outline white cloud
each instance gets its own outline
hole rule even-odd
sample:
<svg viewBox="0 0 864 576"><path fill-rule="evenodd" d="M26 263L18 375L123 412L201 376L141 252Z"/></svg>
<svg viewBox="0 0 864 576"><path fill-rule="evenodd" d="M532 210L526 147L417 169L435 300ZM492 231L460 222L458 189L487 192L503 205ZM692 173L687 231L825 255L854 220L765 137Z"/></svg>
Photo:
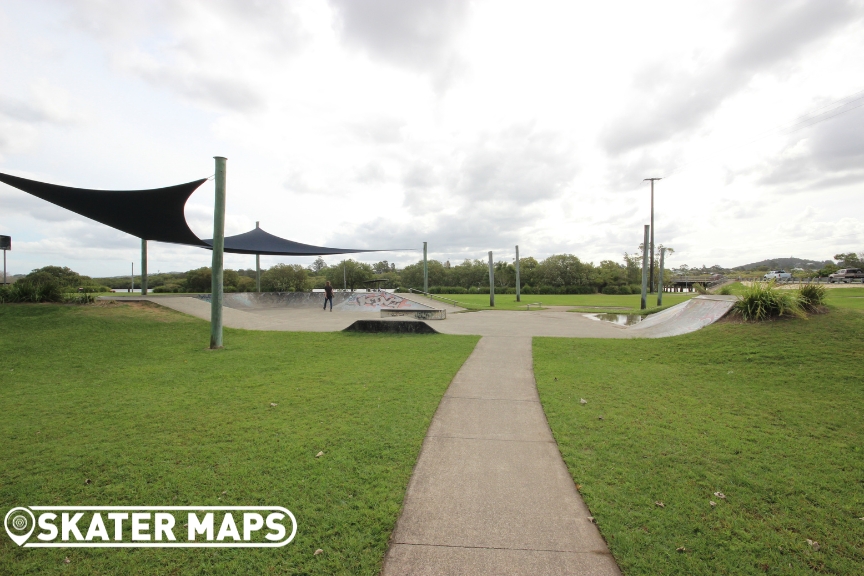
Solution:
<svg viewBox="0 0 864 576"><path fill-rule="evenodd" d="M427 240L434 257L453 260L482 257L490 249L507 255L517 243L526 256L568 251L595 262L635 250L648 217L648 176L663 177L656 188L656 240L676 248L673 263L730 265L789 254L821 260L839 251L864 250L861 225L864 107L792 132L799 117L862 89L859 70L864 69L864 4L860 1L685 1L604 3L362 0L123 2L84 0L65 2L11 0L0 5L0 52L16 56L0 60L0 171L73 186L115 189L153 188L210 176L214 154L229 157L228 234L246 231L258 221L272 233L306 243L350 247L418 247ZM83 273L104 274L137 259L137 241L0 184L0 232L16 237L15 267L73 263ZM153 269L184 269L207 264L209 252L158 244L150 248ZM192 230L206 238L212 225L212 184L194 193L185 210ZM419 257L411 252L359 257L405 264ZM248 258L229 256L228 265L249 267Z"/></svg>

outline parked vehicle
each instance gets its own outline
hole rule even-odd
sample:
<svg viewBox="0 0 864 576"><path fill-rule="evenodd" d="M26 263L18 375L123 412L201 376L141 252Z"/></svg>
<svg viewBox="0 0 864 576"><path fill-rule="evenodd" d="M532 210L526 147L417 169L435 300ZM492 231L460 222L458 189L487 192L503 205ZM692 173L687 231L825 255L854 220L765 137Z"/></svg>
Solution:
<svg viewBox="0 0 864 576"><path fill-rule="evenodd" d="M829 275L828 283L848 283L857 280L864 281L864 271L858 268L849 268L845 269L841 269L834 273Z"/></svg>
<svg viewBox="0 0 864 576"><path fill-rule="evenodd" d="M770 280L774 279L779 280L791 280L792 276L791 273L787 272L784 270L777 270L773 271L769 271L763 276L763 280Z"/></svg>

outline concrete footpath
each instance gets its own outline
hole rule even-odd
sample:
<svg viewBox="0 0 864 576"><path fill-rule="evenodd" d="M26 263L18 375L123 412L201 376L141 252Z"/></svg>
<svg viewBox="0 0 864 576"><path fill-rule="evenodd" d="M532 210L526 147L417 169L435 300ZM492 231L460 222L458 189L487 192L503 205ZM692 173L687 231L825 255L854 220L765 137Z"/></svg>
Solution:
<svg viewBox="0 0 864 576"><path fill-rule="evenodd" d="M452 381L431 423L405 497L403 511L393 535L382 572L382 576L411 575L620 575L618 568L578 492L555 443L539 400L533 373L531 337L484 336Z"/></svg>

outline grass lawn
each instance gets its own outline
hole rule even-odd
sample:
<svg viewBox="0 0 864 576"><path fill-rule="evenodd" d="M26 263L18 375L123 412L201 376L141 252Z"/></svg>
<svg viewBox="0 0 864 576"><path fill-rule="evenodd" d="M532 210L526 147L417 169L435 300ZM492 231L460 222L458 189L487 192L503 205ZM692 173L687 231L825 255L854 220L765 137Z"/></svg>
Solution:
<svg viewBox="0 0 864 576"><path fill-rule="evenodd" d="M830 288L826 289L827 300L828 304L838 307L857 309L864 310L864 287L860 288L850 288L844 287L842 288Z"/></svg>
<svg viewBox="0 0 864 576"><path fill-rule="evenodd" d="M684 336L652 340L583 340L543 338L534 340L535 375L545 411L564 459L625 575L688 574L863 574L864 564L864 313L832 306L830 312L803 320L787 320L754 324L723 322ZM819 551L808 544L808 539L819 542Z"/></svg>
<svg viewBox="0 0 864 576"><path fill-rule="evenodd" d="M459 302L460 306L473 309L492 310L526 310L526 305L538 302L542 303L544 307L548 306L613 307L627 308L631 311L638 311L640 306L641 298L640 294L632 295L611 295L597 294L575 295L521 295L521 302L516 302L514 294L495 295L495 308L489 307L489 294L446 294L440 296ZM664 307L682 302L699 294L694 293L664 293L663 298ZM656 304L657 294L648 295L648 307L653 308ZM621 310L625 313L629 310Z"/></svg>
<svg viewBox="0 0 864 576"><path fill-rule="evenodd" d="M295 541L280 549L23 549L0 536L0 574L19 574L377 574L428 424L449 382L474 347L477 337L225 331L226 350L208 351L209 324L156 306L123 303L97 306L0 305L0 464L0 515L15 506L52 505L277 505L293 511L299 526Z"/></svg>

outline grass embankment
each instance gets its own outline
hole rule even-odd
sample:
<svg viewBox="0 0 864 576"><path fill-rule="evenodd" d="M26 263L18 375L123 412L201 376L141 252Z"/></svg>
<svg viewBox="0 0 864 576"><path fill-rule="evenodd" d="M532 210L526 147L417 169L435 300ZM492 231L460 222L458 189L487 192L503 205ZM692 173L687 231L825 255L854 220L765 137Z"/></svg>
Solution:
<svg viewBox="0 0 864 576"><path fill-rule="evenodd" d="M300 526L294 542L277 549L23 549L4 536L0 540L0 573L137 574L377 574L427 427L445 389L476 343L476 337L324 334L225 330L226 350L208 351L209 324L164 309L132 304L108 306L0 305L0 407L0 515L16 505L280 505L292 510Z"/></svg>
<svg viewBox="0 0 864 576"><path fill-rule="evenodd" d="M614 308L621 308L620 313L638 312L641 300L641 295L616 295L594 294L572 295L521 295L521 302L516 302L514 294L495 295L495 308L489 307L489 294L447 294L441 296L458 302L460 306L471 309L484 310L526 310L528 304L541 303L544 308L551 306L561 306L584 307L580 312L589 312L593 309ZM685 301L699 294L695 293L664 293L663 298L664 308ZM648 308L653 308L656 304L657 295L653 294L648 297ZM537 309L532 305L532 311Z"/></svg>
<svg viewBox="0 0 864 576"><path fill-rule="evenodd" d="M535 373L543 405L565 461L625 574L860 574L864 565L864 406L864 313L834 308L828 314L764 323L719 323L685 336L653 340L596 340L534 339ZM807 539L818 542L818 551Z"/></svg>

